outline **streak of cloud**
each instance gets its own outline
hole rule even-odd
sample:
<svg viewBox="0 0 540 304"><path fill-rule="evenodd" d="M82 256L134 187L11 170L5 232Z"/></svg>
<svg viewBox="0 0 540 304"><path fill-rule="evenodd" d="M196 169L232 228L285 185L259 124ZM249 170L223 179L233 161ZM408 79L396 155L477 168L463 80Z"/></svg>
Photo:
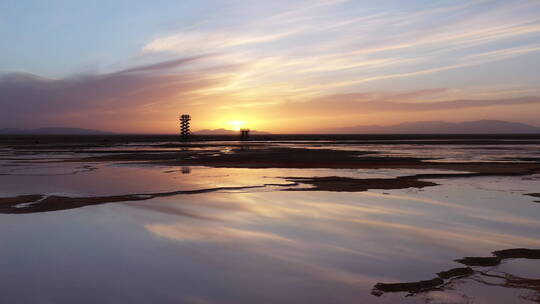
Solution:
<svg viewBox="0 0 540 304"><path fill-rule="evenodd" d="M289 93L299 99L333 93L359 90L365 83L443 73L464 68L478 66L538 52L538 45L530 41L540 36L540 20L532 12L539 7L532 2L505 3L493 3L486 1L472 1L445 6L432 6L422 10L380 11L376 9L357 9L346 1L317 1L312 3L304 3L295 9L293 4L283 5L287 10L270 14L262 13L262 18L249 19L240 27L232 25L217 29L192 30L157 38L147 44L142 50L179 54L192 54L196 51L216 49L224 53L218 60L244 64L244 68L233 76L236 80L221 89L230 92L265 87L271 92L278 88L284 93ZM351 12L342 8L347 4Z"/></svg>

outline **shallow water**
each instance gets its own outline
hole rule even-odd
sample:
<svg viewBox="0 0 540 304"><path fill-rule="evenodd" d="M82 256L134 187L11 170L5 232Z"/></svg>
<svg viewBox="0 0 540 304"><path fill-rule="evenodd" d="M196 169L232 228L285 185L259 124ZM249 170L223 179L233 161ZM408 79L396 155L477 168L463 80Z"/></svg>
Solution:
<svg viewBox="0 0 540 304"><path fill-rule="evenodd" d="M0 249L3 255L0 261L1 303L404 303L506 303L523 301L532 291L487 285L471 280L456 281L452 290L432 291L407 298L404 293L386 294L379 297L370 294L376 282L406 282L431 279L437 272L461 266L452 260L467 256L489 256L491 251L519 247L540 248L540 206L533 197L523 195L540 190L540 176L520 177L481 177L457 179L436 179L440 186L402 190L374 190L363 192L281 191L290 186L275 186L153 198L145 201L113 203L68 210L18 215L0 214ZM41 162L49 156L25 158L19 154L10 158L3 156L0 179L0 196L5 197L27 194L60 194L75 196L138 194L235 186L250 186L288 183L283 177L340 176L360 178L386 178L423 173L431 173L435 170L258 169L152 166L140 164L53 162ZM540 273L540 260L508 260L494 270L538 278ZM460 149L472 155L481 153L472 149ZM538 155L532 146L527 155ZM306 184L293 188L310 188Z"/></svg>

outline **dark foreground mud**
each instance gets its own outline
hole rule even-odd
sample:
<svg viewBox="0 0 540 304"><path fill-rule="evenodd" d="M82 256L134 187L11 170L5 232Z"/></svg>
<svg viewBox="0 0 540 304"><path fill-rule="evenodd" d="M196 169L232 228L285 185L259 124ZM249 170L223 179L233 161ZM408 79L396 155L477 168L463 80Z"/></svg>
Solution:
<svg viewBox="0 0 540 304"><path fill-rule="evenodd" d="M376 296L380 296L387 292L406 292L410 295L429 291L450 289L452 281L458 279L470 279L489 286L499 286L511 288L529 289L537 293L534 298L540 299L540 279L525 278L498 271L492 274L492 268L500 264L503 260L510 259L540 259L540 249L516 248L497 251L492 252L493 256L489 257L465 257L455 261L472 267L455 268L437 273L437 277L432 279L413 282L393 283L376 283L371 293ZM488 280L491 278L497 278L502 281L495 283Z"/></svg>
<svg viewBox="0 0 540 304"><path fill-rule="evenodd" d="M495 251L493 253L495 256L501 259L523 258L526 259L540 259L540 250L534 249L518 248L514 248L516 249L510 249Z"/></svg>
<svg viewBox="0 0 540 304"><path fill-rule="evenodd" d="M529 193L525 195L531 196L536 198L540 198L540 193ZM534 202L540 203L540 200L538 200Z"/></svg>
<svg viewBox="0 0 540 304"><path fill-rule="evenodd" d="M140 162L148 164L172 166L201 166L225 168L301 168L314 169L318 168L335 169L427 169L449 171L445 174L425 174L416 176L415 179L442 178L458 178L482 176L520 176L540 173L540 163L504 162L434 162L433 159L410 157L394 157L379 155L375 152L357 151L346 151L327 149L318 149L258 146L254 148L235 148L226 152L214 150L196 151L157 152L151 153L145 152L113 153L72 159L68 161L91 162L114 161L119 162Z"/></svg>
<svg viewBox="0 0 540 304"><path fill-rule="evenodd" d="M25 195L13 197L8 197L0 198L0 213L11 214L20 214L46 212L63 210L79 208L87 206L109 203L133 201L140 201L152 199L158 197L165 197L179 195L184 195L205 193L219 191L225 191L261 188L271 186L293 186L297 183L288 183L284 184L267 184L252 186L230 187L220 187L204 189L174 191L170 192L156 193L132 194L109 196L83 197L72 197L52 195L48 196L44 195Z"/></svg>
<svg viewBox="0 0 540 304"><path fill-rule="evenodd" d="M404 292L417 293L426 290L432 290L437 287L443 284L445 282L440 278L432 278L434 279L414 282L398 283L377 283L374 287L374 291L371 293L378 296L383 294L385 292Z"/></svg>
<svg viewBox="0 0 540 304"><path fill-rule="evenodd" d="M147 159L145 155L138 156L131 154L109 156L105 155L98 158L91 158L83 159L84 161L107 160L126 160L149 161L160 165L183 166L201 166L235 168L318 168L341 169L429 169L468 172L457 175L451 171L446 175L428 175L424 177L465 177L482 175L486 176L509 175L526 175L540 172L540 163L484 162L469 162L465 163L455 162L433 162L432 159L412 157L395 157L380 155L374 152L356 151L344 151L328 149L285 148L260 147L256 149L234 149L228 153L202 153L185 157L178 153L162 154L163 161L157 161L153 159Z"/></svg>
<svg viewBox="0 0 540 304"><path fill-rule="evenodd" d="M52 195L48 196L40 194L26 195L0 198L0 213L18 214L55 211L78 208L86 206L118 202L149 200L153 198L179 195L204 193L218 191L250 189L271 186L279 186L284 187L283 190L294 191L324 191L347 192L356 192L365 191L373 189L391 189L420 188L437 185L436 183L418 180L413 176L383 179L360 179L332 176L334 177L317 177L309 178L291 177L283 178L290 183L258 185L254 186L222 187L204 189L176 191L160 193L146 193L91 197L71 197ZM290 188L301 183L314 186L310 188Z"/></svg>
<svg viewBox="0 0 540 304"><path fill-rule="evenodd" d="M85 164L97 162L122 162L149 165L170 166L171 168L197 166L236 168L322 168L345 169L428 169L440 170L440 173L421 174L392 178L377 178L359 179L335 176L319 177L284 177L294 185L300 183L313 186L309 188L286 188L285 190L353 192L381 189L423 188L439 185L431 180L451 178L463 178L483 176L517 176L534 174L540 172L540 163L484 162L452 163L444 162L434 162L424 158L406 157L390 157L367 151L351 151L290 147L273 147L263 143L255 143L227 145L221 144L213 145L204 143L204 150L151 150L130 150L126 146L119 150L107 150L84 149L75 151L71 145L59 146L67 150L32 150L33 145L25 146L25 153L35 153L40 154L67 152L63 158L56 158L46 162L81 162ZM106 203L145 200L160 196L197 193L224 190L223 188L188 191L180 191L167 193L133 194L97 197L77 197L47 196L39 194L20 196L13 198L0 198L0 213L26 213L62 210ZM21 160L28 164L35 160L30 158ZM235 189L242 189L246 187L231 187ZM539 194L528 194L537 197Z"/></svg>
<svg viewBox="0 0 540 304"><path fill-rule="evenodd" d="M296 191L323 191L346 192L357 192L380 189L395 189L416 188L420 188L439 185L433 182L417 180L411 177L405 178L385 178L359 179L344 177L332 176L330 177L287 177L286 179L294 182L312 185L314 187L308 188L292 188L287 190Z"/></svg>
<svg viewBox="0 0 540 304"><path fill-rule="evenodd" d="M437 276L442 279L450 279L455 277L459 277L468 276L473 274L473 269L469 267L464 267L460 268L455 268L437 273Z"/></svg>
<svg viewBox="0 0 540 304"><path fill-rule="evenodd" d="M133 162L149 164L175 166L202 166L228 168L317 168L340 169L428 169L449 171L448 174L426 175L418 178L438 178L483 176L528 175L540 172L540 162L528 158L526 164L520 155L513 158L504 157L501 162L437 162L437 159L418 156L391 156L368 150L371 143L376 149L381 144L400 145L399 137L393 136L374 137L375 141L341 141L339 136L330 136L333 140L321 142L298 141L282 142L277 141L267 142L238 141L224 142L199 141L179 143L175 137L151 136L113 136L105 138L83 137L79 139L65 137L45 137L36 144L29 137L13 138L0 138L0 147L11 149L15 155L32 155L53 153L65 155L64 161L88 163L97 162ZM462 144L464 149L468 144L478 146L482 141L473 137L463 136L452 137L438 136L433 137L413 136L414 141L403 141L408 145L434 145L438 139L445 144ZM520 143L527 142L522 137L485 137L491 145L510 145L513 138ZM367 149L360 151L352 151L329 148L333 145L347 146L352 144L363 144ZM528 139L531 143L540 144L540 138L533 137ZM310 137L286 136L282 139L296 138L306 140ZM369 137L346 137L342 139L371 138ZM285 143L296 147L284 146Z"/></svg>
<svg viewBox="0 0 540 304"><path fill-rule="evenodd" d="M499 264L500 264L501 260L499 257L463 257L465 258L455 260L456 262L469 266L480 266L484 267L495 266Z"/></svg>

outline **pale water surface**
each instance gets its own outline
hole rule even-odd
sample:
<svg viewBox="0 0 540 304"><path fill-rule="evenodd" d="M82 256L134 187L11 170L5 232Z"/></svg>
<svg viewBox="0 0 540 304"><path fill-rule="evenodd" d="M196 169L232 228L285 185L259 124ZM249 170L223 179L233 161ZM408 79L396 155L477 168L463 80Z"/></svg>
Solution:
<svg viewBox="0 0 540 304"><path fill-rule="evenodd" d="M310 186L273 186L156 198L144 201L113 203L60 211L28 214L0 214L0 283L0 302L5 303L416 303L499 303L528 302L534 294L529 290L507 288L471 280L457 281L451 290L429 292L406 298L404 293L386 294L377 298L369 293L376 282L406 282L431 279L437 272L461 266L452 260L467 256L489 256L491 251L519 247L540 248L540 204L526 194L540 190L540 176L520 177L483 177L437 180L441 185L422 189L378 190L363 192L281 191L287 188L306 188ZM221 187L289 183L283 176L343 176L361 178L385 178L431 172L435 170L231 169L225 168L152 166L140 164L49 162L39 160L55 158L55 154L23 156L4 151L0 175L0 196L7 197L23 194L60 194L68 196L85 196L137 194ZM494 270L538 279L540 272L540 260L521 260L508 260ZM458 149L459 153L439 153L438 157L477 159L481 153L472 149ZM387 147L378 147L389 154L408 154L407 149L389 152ZM520 154L536 156L535 146ZM510 146L500 157L511 155ZM434 156L434 150L424 149L425 153Z"/></svg>

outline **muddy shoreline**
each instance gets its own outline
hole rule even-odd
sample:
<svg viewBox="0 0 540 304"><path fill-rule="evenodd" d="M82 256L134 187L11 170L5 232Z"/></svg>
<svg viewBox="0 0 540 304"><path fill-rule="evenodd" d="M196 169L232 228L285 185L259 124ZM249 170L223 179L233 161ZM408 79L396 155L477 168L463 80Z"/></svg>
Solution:
<svg viewBox="0 0 540 304"><path fill-rule="evenodd" d="M34 155L43 155L39 162L75 162L87 165L94 163L120 163L176 167L202 166L220 168L250 168L255 169L276 168L325 169L400 169L436 170L441 172L411 175L392 178L366 178L362 179L336 176L314 177L282 177L285 186L302 184L307 187L295 188L287 187L280 190L297 191L319 191L354 192L381 189L383 190L430 187L439 185L431 180L454 178L465 178L487 176L522 176L540 173L540 161L522 162L517 156L515 161L469 162L445 162L433 157L393 156L385 155L377 151L364 150L360 151L335 149L318 147L296 147L278 146L274 143L256 142L235 142L213 143L208 142L170 143L156 142L164 137L132 136L110 136L106 138L118 140L136 140L128 145L112 141L92 142L100 137L85 137L81 140L74 142L72 137L45 137L45 138L60 141L49 144L38 143L25 141L16 145L1 159L30 165L35 161ZM99 197L71 197L47 196L40 193L8 198L0 198L0 213L23 213L42 212L77 208L90 205L124 201L135 201L162 196L199 193L213 191L228 190L220 188L178 191L164 193L149 193ZM0 137L0 146L9 147L11 143L6 143L6 137ZM491 138L487 140L499 140L499 144L507 144L509 139ZM432 142L428 135L414 143ZM456 137L475 145L478 143L470 141L471 137ZM137 146L137 140L151 141ZM27 140L33 137L23 136L15 139ZM54 159L47 159L48 154L55 154ZM342 145L350 142L335 141ZM530 196L539 197L539 194L531 193ZM511 137L515 140L526 140L522 138ZM451 141L457 138L451 137L446 139ZM239 185L235 189L247 188ZM264 187L268 185L256 185L255 187ZM385 140L392 137L382 136ZM531 142L537 138L529 138Z"/></svg>
<svg viewBox="0 0 540 304"><path fill-rule="evenodd" d="M405 292L410 295L437 290L442 291L452 289L452 280L458 280L471 279L477 282L492 286L499 286L511 288L529 289L536 293L540 296L540 279L534 278L525 278L506 273L501 274L500 272L494 271L493 267L498 266L502 261L512 259L540 259L540 249L520 248L512 248L492 252L492 256L484 257L465 257L454 261L467 265L466 267L455 268L437 273L434 279L412 282L386 283L378 283L373 286L372 294L376 296L381 296L386 293L393 292ZM495 278L502 280L499 284L485 281L485 280Z"/></svg>
<svg viewBox="0 0 540 304"><path fill-rule="evenodd" d="M143 162L147 164L170 166L201 166L225 168L298 168L357 169L429 169L449 171L447 175L439 174L425 175L424 178L438 178L465 177L483 175L501 176L508 175L527 175L540 172L540 162L535 161L527 162L514 161L496 162L436 162L437 158L384 156L372 151L349 151L326 149L259 147L255 149L233 149L225 153L216 150L204 151L161 151L152 153L135 151L127 153L121 153L95 152L100 155L78 158L73 158L65 161L88 162L105 162L109 161L126 162ZM469 172L456 174L451 171Z"/></svg>
<svg viewBox="0 0 540 304"><path fill-rule="evenodd" d="M149 200L154 198L181 195L186 195L197 194L221 191L227 191L242 190L275 186L288 187L298 185L294 183L274 184L266 184L250 186L226 187L220 187L190 190L181 190L168 192L154 193L128 194L107 196L73 197L54 195L35 194L27 195L23 195L12 197L0 197L0 213L9 214L19 214L36 213L56 211L79 208L87 206L118 202L139 201Z"/></svg>
<svg viewBox="0 0 540 304"><path fill-rule="evenodd" d="M283 177L284 183L280 183L231 187L222 187L188 190L184 190L156 193L141 193L107 196L73 197L39 194L21 195L13 197L0 197L0 213L11 214L18 214L48 212L79 208L87 206L118 202L139 201L147 200L160 197L197 194L220 191L242 190L275 186L284 191L320 191L343 192L359 192L378 189L384 189L389 190L393 189L420 188L439 185L432 182L418 180L413 176L406 176L405 178L371 179L363 179L340 177L334 176L332 177L312 177L308 178L296 177ZM309 185L313 187L293 187L300 185Z"/></svg>

